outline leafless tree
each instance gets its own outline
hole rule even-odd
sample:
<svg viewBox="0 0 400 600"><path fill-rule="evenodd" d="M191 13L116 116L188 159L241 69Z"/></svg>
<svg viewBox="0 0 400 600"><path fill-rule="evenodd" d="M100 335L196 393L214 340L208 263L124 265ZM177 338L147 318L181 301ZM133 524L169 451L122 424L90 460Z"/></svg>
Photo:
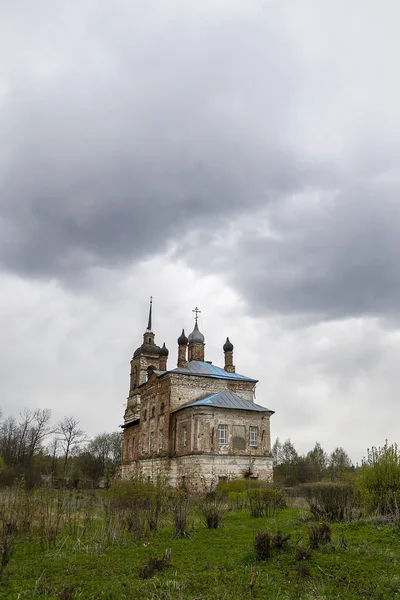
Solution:
<svg viewBox="0 0 400 600"><path fill-rule="evenodd" d="M59 422L56 432L59 436L61 445L62 445L64 452L63 472L66 477L68 459L72 451L75 449L86 440L86 435L84 431L79 428L79 420L72 416L64 417L64 419Z"/></svg>
<svg viewBox="0 0 400 600"><path fill-rule="evenodd" d="M28 434L27 455L27 459L29 466L32 462L33 457L39 450L46 437L52 433L52 429L50 425L51 415L51 409L35 409L33 412L33 423L30 428Z"/></svg>

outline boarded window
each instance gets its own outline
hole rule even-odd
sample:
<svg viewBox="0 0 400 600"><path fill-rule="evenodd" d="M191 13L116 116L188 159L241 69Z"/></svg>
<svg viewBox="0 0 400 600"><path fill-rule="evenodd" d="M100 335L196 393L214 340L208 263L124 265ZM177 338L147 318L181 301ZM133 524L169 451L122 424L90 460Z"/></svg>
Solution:
<svg viewBox="0 0 400 600"><path fill-rule="evenodd" d="M234 450L245 450L246 448L245 430L245 426L243 425L234 425L232 429L232 446Z"/></svg>

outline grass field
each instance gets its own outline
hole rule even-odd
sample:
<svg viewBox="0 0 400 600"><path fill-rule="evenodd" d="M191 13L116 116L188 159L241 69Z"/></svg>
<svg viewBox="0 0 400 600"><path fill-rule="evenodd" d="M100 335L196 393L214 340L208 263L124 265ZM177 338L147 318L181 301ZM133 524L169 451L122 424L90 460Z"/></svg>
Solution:
<svg viewBox="0 0 400 600"><path fill-rule="evenodd" d="M316 549L309 550L309 529L313 522L305 509L285 508L275 517L252 518L246 510L228 510L224 515L222 528L207 529L195 502L190 509L187 538L174 538L170 515L162 514L157 532L148 532L143 539L135 539L127 530L108 536L107 544L96 517L96 508L92 507L91 521L95 526L85 527L86 516L69 521L69 528L64 525L51 543L43 543L35 530L16 540L15 549L0 582L0 598L15 599L39 598L68 600L77 599L160 599L209 600L250 598L259 599L365 599L369 598L390 599L400 598L400 531L398 527L379 520L360 520L349 523L332 524L332 540ZM254 539L258 530L267 530L276 533L278 529L291 536L282 550L273 550L270 558L261 561L255 554ZM139 576L140 569L150 556L162 558L167 548L172 550L168 566L145 580Z"/></svg>

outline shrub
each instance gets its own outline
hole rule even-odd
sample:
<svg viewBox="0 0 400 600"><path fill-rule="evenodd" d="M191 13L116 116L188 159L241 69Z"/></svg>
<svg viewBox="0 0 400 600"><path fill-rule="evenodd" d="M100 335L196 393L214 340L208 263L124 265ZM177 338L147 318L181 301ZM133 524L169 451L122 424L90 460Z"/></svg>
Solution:
<svg viewBox="0 0 400 600"><path fill-rule="evenodd" d="M247 505L247 496L245 492L241 492L231 491L232 492L228 492L228 501L230 510L239 510L245 508Z"/></svg>
<svg viewBox="0 0 400 600"><path fill-rule="evenodd" d="M146 524L151 531L157 531L159 519L161 513L165 508L166 500L168 496L168 491L165 480L160 477L153 483L138 475L137 477L127 481L117 481L114 485L111 490L112 503L113 509L122 513L127 530L133 533L137 539L143 536L146 528Z"/></svg>
<svg viewBox="0 0 400 600"><path fill-rule="evenodd" d="M387 440L383 447L373 448L367 451L367 458L363 459L358 478L358 487L360 491L363 503L368 511L377 513L381 515L395 515L399 513L400 507L400 456L398 447L396 443L389 446Z"/></svg>
<svg viewBox="0 0 400 600"><path fill-rule="evenodd" d="M270 557L271 553L271 539L272 537L269 531L260 531L256 533L254 544L254 549L256 554L258 558L264 560Z"/></svg>
<svg viewBox="0 0 400 600"><path fill-rule="evenodd" d="M245 493L248 489L257 488L265 486L265 482L257 479L241 478L234 478L227 481L221 481L219 482L216 490L218 495L227 496L230 492L241 493Z"/></svg>
<svg viewBox="0 0 400 600"><path fill-rule="evenodd" d="M250 489L247 492L248 503L251 516L256 517L267 516L265 517L274 516L277 511L278 510L286 507L286 502L284 494L282 490L272 486Z"/></svg>
<svg viewBox="0 0 400 600"><path fill-rule="evenodd" d="M270 557L273 550L280 551L283 549L286 543L290 538L290 534L286 536L282 535L282 531L278 530L277 534L275 535L268 531L259 531L256 535L254 541L254 549L257 557L264 560Z"/></svg>
<svg viewBox="0 0 400 600"><path fill-rule="evenodd" d="M215 529L219 527L222 522L223 516L226 510L226 506L224 501L221 497L214 494L212 496L211 494L199 503L199 507L202 514L209 529Z"/></svg>
<svg viewBox="0 0 400 600"><path fill-rule="evenodd" d="M189 499L186 491L182 489L177 490L171 490L169 497L169 505L172 515L174 523L174 532L176 537L184 537L188 535L186 529L189 507Z"/></svg>
<svg viewBox="0 0 400 600"><path fill-rule="evenodd" d="M158 558L150 556L144 564L139 569L139 578L145 579L149 578L153 576L155 572L164 570L169 564L171 555L171 549L167 548L162 558Z"/></svg>
<svg viewBox="0 0 400 600"><path fill-rule="evenodd" d="M309 544L310 548L314 549L318 549L321 544L325 544L331 542L331 527L326 523L321 523L319 524L311 525L309 529Z"/></svg>
<svg viewBox="0 0 400 600"><path fill-rule="evenodd" d="M309 505L314 518L329 521L343 521L351 518L352 511L356 504L356 500L353 485L329 482L319 482L317 483L303 484L300 488Z"/></svg>

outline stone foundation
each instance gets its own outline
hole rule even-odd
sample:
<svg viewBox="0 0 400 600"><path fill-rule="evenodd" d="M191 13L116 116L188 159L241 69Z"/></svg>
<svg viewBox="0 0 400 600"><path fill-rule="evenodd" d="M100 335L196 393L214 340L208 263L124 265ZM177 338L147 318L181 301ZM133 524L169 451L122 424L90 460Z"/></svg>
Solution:
<svg viewBox="0 0 400 600"><path fill-rule="evenodd" d="M186 486L190 493L204 493L213 490L221 479L227 479L248 477L266 481L272 481L273 471L273 457L266 456L251 457L247 455L238 456L202 454L169 458L143 459L124 464L122 468L122 477L128 479L139 473L153 480L160 474L167 477L169 485L173 487Z"/></svg>

